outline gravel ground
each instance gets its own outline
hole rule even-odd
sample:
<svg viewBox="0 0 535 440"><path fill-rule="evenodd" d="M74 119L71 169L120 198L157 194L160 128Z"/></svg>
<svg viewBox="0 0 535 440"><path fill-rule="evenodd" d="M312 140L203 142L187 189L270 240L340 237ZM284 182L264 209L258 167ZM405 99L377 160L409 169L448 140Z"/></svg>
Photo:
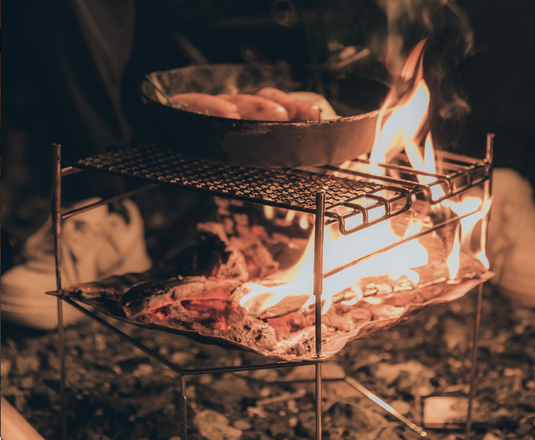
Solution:
<svg viewBox="0 0 535 440"><path fill-rule="evenodd" d="M180 431L180 393L178 375L149 358L93 321L84 321L66 330L69 439L167 439L178 440ZM470 344L476 295L472 292L460 300L425 310L409 321L375 337L351 343L325 365L325 378L339 378L348 374L417 423L421 423L426 397L466 397L470 363ZM187 377L188 412L188 439L302 439L315 438L314 390L309 366L242 373L211 374ZM485 287L478 372L474 439L534 439L535 434L535 311L513 306L491 287ZM46 439L61 438L57 333L32 331L2 324L2 393ZM323 411L324 439L408 439L418 437L342 380L324 382ZM126 332L182 367L228 366L263 362L257 355L194 342L184 337L115 322ZM429 429L429 439L463 439L462 431Z"/></svg>

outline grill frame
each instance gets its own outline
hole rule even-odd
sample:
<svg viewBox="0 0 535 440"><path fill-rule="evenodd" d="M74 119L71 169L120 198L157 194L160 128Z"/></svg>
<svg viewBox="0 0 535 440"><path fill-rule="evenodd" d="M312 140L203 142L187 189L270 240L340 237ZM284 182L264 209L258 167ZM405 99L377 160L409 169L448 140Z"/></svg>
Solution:
<svg viewBox="0 0 535 440"><path fill-rule="evenodd" d="M277 171L218 164L203 160L202 170L212 170L214 165L217 170L245 172L250 177L260 170L268 175L298 177L328 176L326 183L340 183L339 173L349 176L373 179L382 183L371 184L350 180L359 188L348 196L344 193L340 199L334 201L329 186L316 185L313 204L291 203L285 201L268 200L253 196L216 190L215 186L210 186L192 171L193 181L177 180L153 169L145 173L125 167L118 167L116 162L102 164L103 158L124 159L124 150L117 150L62 167L60 144L54 144L54 177L52 197L52 214L55 250L57 292L48 292L58 297L58 338L60 358L60 388L63 409L62 414L63 438L67 440L66 399L65 342L62 306L64 301L121 337L143 352L179 374L183 407L182 439L187 439L186 391L185 382L186 376L226 371L241 371L255 369L279 368L297 365L316 365L316 439L321 440L322 345L321 340L321 298L324 279L374 255L370 254L324 273L323 265L324 226L338 222L340 233L347 235L409 210L415 197L424 197L432 206L473 187L482 185L484 189L484 201L490 198L492 169L493 135L489 134L487 138L487 153L484 161L444 152L438 153L448 165L448 173L427 173L410 170L404 165L379 165L409 175L424 175L436 179L431 185L423 185L404 179L393 179L355 171L349 171L333 166L318 167L313 171L281 169ZM315 215L314 272L314 294L316 302L316 359L312 361L294 362L275 362L251 366L196 369L182 369L67 297L58 293L61 289L61 222L65 219L107 203L153 187L156 184L211 193L215 195L309 213ZM74 210L61 213L61 178L83 171L94 171L141 179L150 183L139 189ZM478 290L470 378L469 407L466 430L468 439L470 435L472 401L474 396L482 296L482 283ZM427 435L423 429L404 417L387 404L350 378L346 382L359 390L417 433L423 437ZM150 159L162 163L170 161L164 150L154 145L149 147L159 151ZM482 221L481 248L485 250L488 215ZM346 220L361 214L361 225L347 229ZM431 187L438 185L445 191L445 196L434 200ZM199 160L181 157L182 163L198 169ZM365 196L376 201L366 205L356 204L355 200ZM382 207L385 213L371 220L370 211ZM472 214L456 217L425 231L429 233L452 221ZM388 189L396 194L388 199L375 194ZM150 150L144 145L145 151L130 150L130 154L150 154ZM389 248L423 235L421 233L399 241ZM350 209L342 214L333 211L342 206ZM373 253L385 252L388 248L383 248ZM394 207L403 201L402 208Z"/></svg>
<svg viewBox="0 0 535 440"><path fill-rule="evenodd" d="M400 159L405 159L403 164L379 164L380 168L394 171L416 177L423 176L435 179L433 183L427 185L401 178L384 177L331 165L304 169L244 167L188 157L153 144L146 144L127 149L117 149L70 164L71 170L96 170L118 176L136 178L145 181L177 188L203 192L223 197L316 215L318 207L315 195L319 192L324 192L326 225L338 222L341 234L347 235L405 212L411 208L413 197L421 196L432 206L483 183L490 176L491 164L485 160L480 160L441 151L436 152L446 173L432 173L415 170L408 166L408 160L401 154ZM345 221L359 215L363 218L360 224L348 229ZM441 187L445 195L434 199L432 192L433 187ZM385 214L371 218L373 209L383 209ZM372 199L375 203L365 204L357 202L363 198ZM369 160L356 159L351 162L369 165ZM342 214L335 211L341 208L348 208ZM377 194L385 191L393 194L386 196ZM367 182L356 178L372 180L377 182Z"/></svg>

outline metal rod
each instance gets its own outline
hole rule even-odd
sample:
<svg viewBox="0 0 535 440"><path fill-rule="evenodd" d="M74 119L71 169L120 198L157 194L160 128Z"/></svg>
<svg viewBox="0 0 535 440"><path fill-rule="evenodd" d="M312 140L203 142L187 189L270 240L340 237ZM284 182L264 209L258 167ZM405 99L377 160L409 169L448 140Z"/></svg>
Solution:
<svg viewBox="0 0 535 440"><path fill-rule="evenodd" d="M180 405L181 403L182 423L182 427L181 425L182 430L181 439L183 440L187 440L187 406L186 385L185 376L182 375L180 378L180 384L181 400Z"/></svg>
<svg viewBox="0 0 535 440"><path fill-rule="evenodd" d="M316 195L316 208L315 225L314 248L314 284L315 306L315 358L320 359L322 355L322 339L321 324L323 281L324 238L325 226L325 206L326 196L325 191L319 191ZM316 367L316 440L321 440L322 436L322 364L318 363Z"/></svg>
<svg viewBox="0 0 535 440"><path fill-rule="evenodd" d="M372 193L366 193L350 199L346 201L342 201L331 204L328 209L331 209L342 206L358 211L358 213L353 212L349 213L339 214L326 212L326 215L339 219L347 219L364 212L367 216L363 220L364 223L368 222L368 211L382 206L385 204L377 201L364 207L354 202L357 200L366 199L375 199L372 194L379 192L389 191L397 193L395 195L391 196L387 199L382 198L391 204L404 199L409 206L412 202L412 196L417 193L413 190L400 187L390 186L380 186Z"/></svg>
<svg viewBox="0 0 535 440"><path fill-rule="evenodd" d="M366 388L356 380L348 376L344 378L345 383L346 382L369 399L388 412L397 419L403 423L412 430L422 437L427 437L427 432L423 428L416 424L411 421L405 417L398 411L385 402Z"/></svg>
<svg viewBox="0 0 535 440"><path fill-rule="evenodd" d="M415 169L409 166L394 164L378 163L377 166L387 169L402 171L406 174L413 175L419 175L436 178L438 180L442 180L444 181L451 180L452 177L444 174L427 172L422 170ZM386 176L382 176L362 171L352 170L348 170L331 165L324 165L322 168L361 176L383 181L391 181L410 184L408 185L420 186L424 187L425 185L403 179L390 178ZM361 161L365 163L369 161Z"/></svg>
<svg viewBox="0 0 535 440"><path fill-rule="evenodd" d="M82 213L93 209L99 206L108 204L117 201L135 194L143 192L157 187L157 184L149 184L142 187L123 193L119 195L108 198L70 211L65 212L62 216L63 219L66 219Z"/></svg>
<svg viewBox="0 0 535 440"><path fill-rule="evenodd" d="M194 375L198 375L210 373L223 373L227 372L248 371L263 369L271 369L282 368L295 367L307 365L313 365L318 362L314 360L312 361L290 362L274 362L267 364L246 365L242 366L220 367L209 368L201 369L184 369L183 372L185 376Z"/></svg>
<svg viewBox="0 0 535 440"><path fill-rule="evenodd" d="M435 182L428 184L424 184L399 178L384 176L378 176L368 173L352 170L344 169L333 166L322 166L321 168L342 173L348 174L393 184L409 186L418 190L425 194L428 202L434 205L446 199L462 193L466 190L482 183L483 177L475 181L471 180L472 175L469 176L469 183L461 186L456 190L454 190L454 181L463 175L466 177L470 172L475 173L476 168L482 169L484 164L473 165L468 168L457 171L450 175L436 174L423 172L399 165L383 164L378 164L390 169L399 170L414 175L422 175L437 178ZM448 186L448 191L445 191L445 195L437 199L433 199L433 195L431 189L434 186L441 186L441 182Z"/></svg>
<svg viewBox="0 0 535 440"><path fill-rule="evenodd" d="M348 268L382 253L407 242L421 237L439 229L451 223L461 220L474 214L477 210L470 213L455 217L453 217L432 227L408 237L407 237L387 246L351 261L323 273L325 278L332 276Z"/></svg>
<svg viewBox="0 0 535 440"><path fill-rule="evenodd" d="M320 358L322 350L321 331L321 321L323 281L323 264L325 216L325 191L319 191L316 195L316 209L315 226L314 249L314 284L315 306L315 334L316 338L315 343L315 351L316 358Z"/></svg>
<svg viewBox="0 0 535 440"><path fill-rule="evenodd" d="M83 169L74 167L72 166L68 166L61 169L61 176L63 177L74 174L80 173L84 171Z"/></svg>
<svg viewBox="0 0 535 440"><path fill-rule="evenodd" d="M113 333L121 337L138 349L178 374L182 376L223 373L228 372L247 371L265 369L285 368L308 365L314 365L318 361L282 362L274 362L267 364L245 365L240 366L220 367L197 369L182 369L159 355L151 349L140 343L140 342L126 334L94 313L88 310L69 298L62 297L63 300L74 307L82 313L95 321Z"/></svg>
<svg viewBox="0 0 535 440"><path fill-rule="evenodd" d="M315 380L316 390L316 439L321 440L322 436L322 385L323 363L317 363L315 368L316 372Z"/></svg>
<svg viewBox="0 0 535 440"><path fill-rule="evenodd" d="M476 313L474 327L473 340L471 358L471 364L469 384L469 394L467 415L466 424L466 440L470 440L471 436L472 412L473 406L473 402L475 395L476 382L478 349L479 341L479 331L481 315L481 308L483 288L483 283L478 286Z"/></svg>
<svg viewBox="0 0 535 440"><path fill-rule="evenodd" d="M342 216L335 213L328 213L339 222L339 230L342 235L348 235L384 221L408 211L412 205L412 194L408 191L405 197L406 202L405 205L394 212L390 212L390 205L393 201L392 199L388 200L384 199L387 204L380 204L367 207L368 210L380 206L385 206L385 214L371 221L363 217L363 223L347 229L345 225L346 219L353 216Z"/></svg>
<svg viewBox="0 0 535 440"><path fill-rule="evenodd" d="M183 374L182 369L181 369L135 339L126 334L114 326L110 324L95 314L89 311L71 299L63 297L62 299L85 315L91 318L115 334L121 337L144 353L158 361L173 371L182 376Z"/></svg>
<svg viewBox="0 0 535 440"><path fill-rule="evenodd" d="M54 239L54 246L56 286L59 291L62 287L61 268L61 144L53 144L53 177L52 200L52 219ZM60 388L62 415L61 419L63 436L64 440L68 440L67 425L67 410L66 393L65 346L63 311L63 303L60 297L57 301L58 329L58 348L60 364Z"/></svg>
<svg viewBox="0 0 535 440"><path fill-rule="evenodd" d="M471 432L473 405L477 384L477 364L478 358L479 336L482 308L483 284L480 284L478 289L475 320L473 334L473 340L471 357L470 384L465 436L466 440L471 440ZM485 183L484 188L484 202L490 199L492 188L492 175L491 171L492 167L493 152L494 134L487 134L487 141L486 160L490 168L489 172L491 176ZM481 225L480 250L485 253L488 231L488 223L490 219L490 210L482 220Z"/></svg>
<svg viewBox="0 0 535 440"><path fill-rule="evenodd" d="M476 158L451 152L446 150L435 150L435 154L443 159L447 159L453 161L470 163L476 165L481 165L481 159Z"/></svg>

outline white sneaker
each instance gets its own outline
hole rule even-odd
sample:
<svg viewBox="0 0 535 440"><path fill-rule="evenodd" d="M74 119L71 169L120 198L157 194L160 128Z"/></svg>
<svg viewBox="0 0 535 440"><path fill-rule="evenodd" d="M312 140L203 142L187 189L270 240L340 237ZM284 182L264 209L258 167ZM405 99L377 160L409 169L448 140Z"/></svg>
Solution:
<svg viewBox="0 0 535 440"><path fill-rule="evenodd" d="M127 215L109 211L108 206L104 205L65 220L62 225L61 245L62 261L62 287L65 288L76 284L99 280L108 276L136 272L143 272L151 268L152 262L146 250L143 221L137 206L131 200L122 200ZM57 299L44 293L56 290L56 284L54 250L54 239L51 230L52 223L50 217L42 228L30 237L23 247L22 254L25 261L2 274L1 291L2 319L22 325L45 330L57 328ZM66 303L63 308L65 324L75 323L84 316ZM76 207L85 206L99 200L91 199L80 203Z"/></svg>
<svg viewBox="0 0 535 440"><path fill-rule="evenodd" d="M503 294L516 303L529 307L535 307L535 205L533 197L533 190L527 180L514 170L505 168L496 168L493 173L492 197L493 201L488 233L488 242L487 251L491 268L496 275L492 280Z"/></svg>

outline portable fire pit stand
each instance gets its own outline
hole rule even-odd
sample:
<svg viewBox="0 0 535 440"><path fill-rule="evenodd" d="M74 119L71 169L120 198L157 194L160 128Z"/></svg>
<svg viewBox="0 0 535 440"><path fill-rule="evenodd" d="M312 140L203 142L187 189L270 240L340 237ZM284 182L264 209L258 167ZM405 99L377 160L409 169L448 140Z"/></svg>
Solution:
<svg viewBox="0 0 535 440"><path fill-rule="evenodd" d="M121 153L113 153L111 161L107 163L101 157L89 158L63 169L61 163L61 145L54 144L54 164L52 202L52 214L55 248L57 292L50 292L57 296L59 353L60 357L60 389L62 404L63 439L67 440L65 345L63 314L63 300L179 375L182 401L182 440L187 439L187 424L186 377L204 374L315 365L316 439L322 440L322 375L324 356L322 349L321 311L323 280L374 255L436 230L476 212L446 220L428 229L389 246L325 272L323 268L324 236L324 226L338 222L340 233L347 235L408 211L416 194L424 194L429 203L435 204L475 186L484 185L484 202L490 198L492 166L493 134L488 134L486 160L478 160L450 153L440 152L444 159L451 161L453 171L448 174L439 174L416 171L400 165L380 165L406 174L430 176L437 180L431 184L425 185L406 180L383 177L352 171L343 170L330 166L322 167L323 171L336 171L374 179L386 184L374 184L296 170L297 178L314 176L313 186L304 189L315 193L314 203L306 203L300 194L296 196L285 194L286 199L265 198L243 186L243 172L247 175L248 171L245 167L220 166L227 178L229 173L236 178L222 189L207 181L220 170L217 164L205 173L207 169L206 162L181 157L174 163L157 151L151 153L161 162L165 172L160 169L145 169L143 174L133 162L121 163ZM315 222L313 293L315 297L315 355L313 360L294 362L287 361L245 366L196 369L183 369L168 360L69 298L61 294L62 285L61 262L61 222L72 216L153 187L155 183L211 193L215 195L314 214ZM61 182L63 177L80 172L85 169L96 169L117 175L139 177L152 182L142 188L80 208L61 213ZM478 290L470 378L469 405L466 426L466 438L470 440L472 404L475 394L477 363L477 354L482 297L482 283ZM413 423L353 379L346 376L345 381L406 425L421 437L428 436L423 428ZM445 196L434 200L430 188L436 184L448 188ZM488 214L482 219L481 249L485 249ZM351 228L346 228L346 220L360 214L363 223ZM379 206L384 207L384 215L371 220L368 211ZM175 171L180 173L181 180L172 179L167 168L169 163L179 167ZM264 169L268 184L280 177L280 173ZM363 197L377 202L365 207L351 201ZM331 185L341 188L336 194L344 194L339 201L329 191ZM332 211L333 207L349 207L348 213L340 214ZM388 198L375 194L387 189L395 195ZM140 150L136 150L130 160L143 160ZM401 208L393 209L393 204L401 200L406 202Z"/></svg>

